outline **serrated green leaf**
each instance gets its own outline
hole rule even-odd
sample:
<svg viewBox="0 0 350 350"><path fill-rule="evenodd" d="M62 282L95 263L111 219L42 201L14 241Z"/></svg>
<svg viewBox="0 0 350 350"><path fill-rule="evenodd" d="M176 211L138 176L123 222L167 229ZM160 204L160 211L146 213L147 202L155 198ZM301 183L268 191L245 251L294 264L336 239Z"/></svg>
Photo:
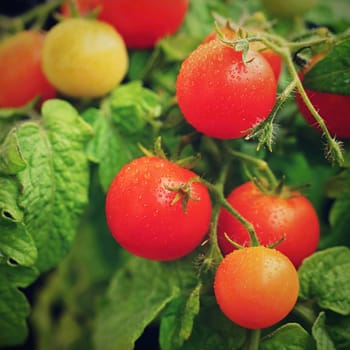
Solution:
<svg viewBox="0 0 350 350"><path fill-rule="evenodd" d="M325 92L337 94L350 95L350 40L346 40L335 46L330 53L326 55L323 59L315 64L305 75L303 79L303 83L306 88L315 91Z"/></svg>
<svg viewBox="0 0 350 350"><path fill-rule="evenodd" d="M97 320L96 329L94 336L94 342L97 350L101 349L106 350L133 350L135 341L140 337L144 330L174 298L178 297L183 290L194 284L196 280L190 263L186 264L184 260L165 263L161 263L142 259L135 257L130 257L129 263L122 269L120 269L112 280L105 299L101 305Z"/></svg>
<svg viewBox="0 0 350 350"><path fill-rule="evenodd" d="M18 141L15 129L12 129L7 136L4 141L0 146L0 174L12 175L17 173L22 170L26 167L26 163L21 153L18 143Z"/></svg>
<svg viewBox="0 0 350 350"><path fill-rule="evenodd" d="M316 350L315 345L313 340L310 334L300 325L296 323L289 323L280 327L262 339L259 349L264 350Z"/></svg>
<svg viewBox="0 0 350 350"><path fill-rule="evenodd" d="M19 207L17 201L19 194L18 184L14 178L8 177L4 177L0 176L0 216L4 219L9 220L15 222L21 222L23 219L23 212Z"/></svg>
<svg viewBox="0 0 350 350"><path fill-rule="evenodd" d="M225 316L219 309L214 297L210 297L206 296L201 298L201 308L194 324L191 336L188 341L185 342L181 350L191 350L195 349L208 350L228 350L226 349L234 350L242 349L242 346L246 340L247 330L236 325Z"/></svg>
<svg viewBox="0 0 350 350"><path fill-rule="evenodd" d="M327 331L325 322L326 320L326 316L324 312L321 312L317 318L315 322L312 327L312 335L316 342L316 346L317 350L336 350L336 348L334 344Z"/></svg>
<svg viewBox="0 0 350 350"><path fill-rule="evenodd" d="M73 239L83 210L87 202L87 195L89 180L89 170L87 158L85 154L85 145L92 135L92 129L79 116L76 110L67 102L60 100L49 100L43 104L42 113L42 119L39 123L33 121L24 123L19 127L17 135L23 155L27 162L27 167L17 175L23 189L19 200L24 212L24 223L29 234L34 238L38 251L37 267L41 271L45 271L55 265L67 252Z"/></svg>
<svg viewBox="0 0 350 350"><path fill-rule="evenodd" d="M318 305L322 308L330 310L342 315L350 315L350 248L340 246L326 249L315 253L304 260L298 271L300 282L300 288L299 297L302 299L314 299Z"/></svg>
<svg viewBox="0 0 350 350"><path fill-rule="evenodd" d="M199 283L188 296L181 296L173 300L167 308L161 318L159 339L162 350L170 350L181 349L184 343L191 335L195 318L199 312L200 306L200 293L202 285Z"/></svg>
<svg viewBox="0 0 350 350"><path fill-rule="evenodd" d="M24 288L31 284L36 278L38 274L36 270L32 268L18 266L14 267L7 265L0 265L0 337L0 346L11 346L18 345L24 342L28 334L28 329L26 321L30 311L30 307L25 295L17 288Z"/></svg>

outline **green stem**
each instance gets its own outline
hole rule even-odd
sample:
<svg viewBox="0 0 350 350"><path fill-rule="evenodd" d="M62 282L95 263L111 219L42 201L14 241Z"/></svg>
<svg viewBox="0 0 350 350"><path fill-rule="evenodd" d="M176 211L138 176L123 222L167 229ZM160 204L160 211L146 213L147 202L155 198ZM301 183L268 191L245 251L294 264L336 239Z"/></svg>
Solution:
<svg viewBox="0 0 350 350"><path fill-rule="evenodd" d="M251 156L245 153L244 153L228 148L228 152L235 157L240 159L246 162L248 162L255 166L259 171L265 174L271 188L273 188L277 187L278 183L278 181L268 164L265 160Z"/></svg>
<svg viewBox="0 0 350 350"><path fill-rule="evenodd" d="M258 329L256 330L251 330L247 341L244 345L243 350L258 350L260 341L261 331L262 330Z"/></svg>
<svg viewBox="0 0 350 350"><path fill-rule="evenodd" d="M299 317L306 322L309 327L312 327L317 317L317 314L313 307L313 305L308 302L304 302L298 301L293 310L293 314L294 313Z"/></svg>

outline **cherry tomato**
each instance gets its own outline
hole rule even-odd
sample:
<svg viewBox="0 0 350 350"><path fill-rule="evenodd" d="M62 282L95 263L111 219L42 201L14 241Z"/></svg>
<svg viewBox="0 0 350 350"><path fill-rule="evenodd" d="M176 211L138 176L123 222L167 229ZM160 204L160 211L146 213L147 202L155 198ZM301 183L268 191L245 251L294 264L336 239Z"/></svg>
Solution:
<svg viewBox="0 0 350 350"><path fill-rule="evenodd" d="M44 39L44 34L33 30L29 30L20 32L3 40L0 44L0 102L0 107L18 107L25 104L37 96L41 96L41 101L51 98L55 96L55 89L48 81L43 73L41 56Z"/></svg>
<svg viewBox="0 0 350 350"><path fill-rule="evenodd" d="M350 119L346 111L350 111L350 95L345 95L315 91L306 89L306 92L311 102L324 120L329 132L334 136L341 138L350 138ZM300 112L308 123L317 130L321 132L321 130L315 119L303 101L299 93L296 93L296 101ZM315 64L323 58L325 54L318 54L312 58L310 62L300 74L302 80L305 73Z"/></svg>
<svg viewBox="0 0 350 350"><path fill-rule="evenodd" d="M237 250L227 255L219 265L214 280L214 291L217 302L221 310L228 318L239 326L251 329L259 329L269 327L275 324L285 318L293 308L296 302L299 291L299 283L297 271L288 258L277 250L268 248L261 246Z"/></svg>
<svg viewBox="0 0 350 350"><path fill-rule="evenodd" d="M120 35L108 24L97 20L80 18L71 18L63 21L54 26L48 33L45 40L43 50L43 65L44 71L50 82L62 93L69 96L80 98L87 98L100 97L109 92L121 82L127 72L128 64L128 56L124 42Z"/></svg>
<svg viewBox="0 0 350 350"><path fill-rule="evenodd" d="M258 52L267 60L271 67L274 73L276 80L278 80L280 76L282 68L282 59L280 55L268 48L264 44L260 42L254 41L250 43L250 48ZM236 32L232 29L225 26L220 29L224 36L229 39L237 39ZM203 42L206 43L212 40L219 39L215 30L207 36Z"/></svg>
<svg viewBox="0 0 350 350"><path fill-rule="evenodd" d="M99 6L101 9L98 15L98 19L110 23L121 34L125 41L128 48L142 49L154 47L158 40L168 35L174 34L178 30L182 23L187 12L189 0L94 0L75 0L78 10L85 12ZM66 3L63 8L63 13L68 15L70 12Z"/></svg>
<svg viewBox="0 0 350 350"><path fill-rule="evenodd" d="M207 43L199 45L182 63L176 82L176 94L179 106L187 122L200 132L208 136L221 139L229 139L240 138L246 135L251 128L267 118L275 103L277 83L271 67L261 55L253 50L249 50L247 56L248 63L243 62L241 51L236 51L217 40L213 40Z"/></svg>
<svg viewBox="0 0 350 350"><path fill-rule="evenodd" d="M156 157L143 157L135 159L121 169L113 181L108 191L106 201L106 217L109 228L116 241L130 253L150 260L171 260L180 258L188 254L196 248L204 238L208 230L211 216L211 201L207 188L201 183L195 180L196 174L190 170L181 167L167 160Z"/></svg>
<svg viewBox="0 0 350 350"><path fill-rule="evenodd" d="M265 246L272 245L280 240L284 237L284 241L278 244L275 248L287 256L297 268L300 265L303 259L315 252L318 246L320 235L320 227L317 214L313 206L309 200L298 192L294 191L285 196L281 195L267 194L258 189L252 182L247 182L232 190L227 199L231 206L253 225L260 243ZM222 209L219 216L218 227L218 242L223 254L227 254L236 248L226 239L225 233L234 241L244 246L249 246L250 242L249 235L244 226L233 216L226 209Z"/></svg>
<svg viewBox="0 0 350 350"><path fill-rule="evenodd" d="M290 18L303 15L314 7L316 6L317 0L286 0L282 1L276 0L262 0L263 5L269 13L275 16L279 17Z"/></svg>

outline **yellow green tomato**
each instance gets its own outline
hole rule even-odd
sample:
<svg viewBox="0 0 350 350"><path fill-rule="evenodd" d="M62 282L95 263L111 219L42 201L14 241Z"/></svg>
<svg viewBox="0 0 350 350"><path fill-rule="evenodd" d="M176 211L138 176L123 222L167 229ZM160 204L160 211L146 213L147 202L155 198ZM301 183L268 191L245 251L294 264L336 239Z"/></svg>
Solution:
<svg viewBox="0 0 350 350"><path fill-rule="evenodd" d="M128 67L128 54L124 41L116 30L108 24L94 19L78 18L72 18L63 21L54 26L46 36L43 49L43 66L44 72L48 79L62 94L73 97L80 98L90 98L101 97L109 92L122 81L126 74Z"/></svg>
<svg viewBox="0 0 350 350"><path fill-rule="evenodd" d="M318 0L261 0L264 6L268 12L277 17L291 18L304 15L308 11L312 9L316 4Z"/></svg>

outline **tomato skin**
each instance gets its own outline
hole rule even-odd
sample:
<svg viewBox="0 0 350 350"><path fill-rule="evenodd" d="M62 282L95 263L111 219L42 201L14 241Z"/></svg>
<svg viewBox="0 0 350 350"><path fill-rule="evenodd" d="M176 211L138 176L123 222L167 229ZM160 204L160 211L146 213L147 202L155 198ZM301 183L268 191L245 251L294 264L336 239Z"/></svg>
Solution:
<svg viewBox="0 0 350 350"><path fill-rule="evenodd" d="M100 6L101 10L97 18L112 25L121 34L125 41L128 48L139 49L151 48L155 46L158 40L168 35L174 34L178 30L182 23L187 12L189 0L89 0L76 0L78 10L84 12ZM66 3L63 9L63 13L69 14L69 10Z"/></svg>
<svg viewBox="0 0 350 350"><path fill-rule="evenodd" d="M317 0L286 0L282 1L276 0L262 0L263 5L268 11L270 13L275 16L285 18L290 18L303 15L314 7L316 6Z"/></svg>
<svg viewBox="0 0 350 350"><path fill-rule="evenodd" d="M318 246L320 235L320 226L317 214L309 200L298 192L294 192L290 198L285 198L275 195L266 194L262 192L251 182L246 182L231 191L227 198L228 202L247 220L253 225L260 243L266 246L271 245L277 242L285 235L285 240L276 246L276 249L280 251L288 257L297 269L305 258L315 252ZM243 246L249 246L250 242L248 232L242 224L225 209L222 209L219 216L217 233L219 246L223 254L227 254L236 248L225 238L224 232L234 241Z"/></svg>
<svg viewBox="0 0 350 350"><path fill-rule="evenodd" d="M176 94L179 107L188 123L200 132L208 136L220 139L229 139L240 138L246 135L251 128L267 118L275 103L277 83L272 69L266 60L257 52L249 50L247 57L250 61L245 65L242 60L242 52L236 51L216 40L199 45L182 63L176 82Z"/></svg>
<svg viewBox="0 0 350 350"><path fill-rule="evenodd" d="M345 139L350 138L350 119L348 113L344 112L350 110L350 95L346 95L322 92L305 89L307 95L314 106L324 120L330 134L336 137ZM322 132L321 129L302 99L298 92L296 95L296 101L299 111L308 123L317 131ZM300 74L301 81L303 80L303 76L315 64L323 58L325 54L319 54L312 57L310 62Z"/></svg>
<svg viewBox="0 0 350 350"><path fill-rule="evenodd" d="M275 324L285 318L293 308L296 302L299 291L299 283L297 271L293 265L285 255L274 249L259 246L246 248L234 251L227 255L219 265L214 280L214 291L217 302L221 310L228 318L239 326L251 329L259 329L269 327Z"/></svg>
<svg viewBox="0 0 350 350"><path fill-rule="evenodd" d="M265 45L259 42L254 42L254 41L250 43L250 48L258 52L267 60L271 67L274 73L276 79L278 82L282 69L282 64L283 62L282 57L275 52L270 49L265 47ZM235 39L236 35L235 31L230 28L226 27L219 28L226 38ZM213 40L219 40L216 31L214 31L207 36L204 40L203 43L209 42Z"/></svg>
<svg viewBox="0 0 350 350"><path fill-rule="evenodd" d="M43 50L43 66L45 74L49 80L62 94L73 97L80 98L90 98L101 97L109 92L120 83L126 74L128 66L128 56L124 41L114 28L106 23L92 19L76 18L69 18L55 25L48 33L45 40Z"/></svg>
<svg viewBox="0 0 350 350"><path fill-rule="evenodd" d="M51 85L43 73L41 55L44 39L44 33L31 30L20 32L2 41L0 45L0 87L0 107L19 107L27 103L37 96L41 95L41 102L50 98L53 98L56 94L55 88Z"/></svg>
<svg viewBox="0 0 350 350"><path fill-rule="evenodd" d="M121 169L114 179L108 191L106 201L106 215L108 227L116 241L130 253L147 259L163 261L178 259L192 252L201 242L208 231L211 214L211 201L207 188L201 183L194 181L190 188L190 194L185 213L182 207L183 199L171 203L178 192L170 189L187 183L197 175L191 171L162 158L154 157L143 157L135 159Z"/></svg>

